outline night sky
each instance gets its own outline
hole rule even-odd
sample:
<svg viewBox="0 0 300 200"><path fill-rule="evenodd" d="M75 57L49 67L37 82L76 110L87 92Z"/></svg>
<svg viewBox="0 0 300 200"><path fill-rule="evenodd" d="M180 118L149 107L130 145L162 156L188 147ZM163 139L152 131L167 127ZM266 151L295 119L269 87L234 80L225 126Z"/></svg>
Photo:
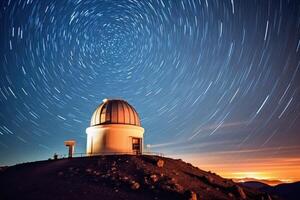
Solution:
<svg viewBox="0 0 300 200"><path fill-rule="evenodd" d="M22 162L47 159L55 153L66 154L67 150L63 143L67 139L77 140L76 152L85 152L86 140L86 130L93 112L104 98L123 98L136 108L141 118L142 125L145 129L145 144L150 144L150 151L161 152L168 156L182 158L204 169L214 171L226 177L248 177L285 180L300 180L300 136L300 1L276 0L141 0L2 0L0 10L1 69L0 78L0 165L10 165Z"/></svg>

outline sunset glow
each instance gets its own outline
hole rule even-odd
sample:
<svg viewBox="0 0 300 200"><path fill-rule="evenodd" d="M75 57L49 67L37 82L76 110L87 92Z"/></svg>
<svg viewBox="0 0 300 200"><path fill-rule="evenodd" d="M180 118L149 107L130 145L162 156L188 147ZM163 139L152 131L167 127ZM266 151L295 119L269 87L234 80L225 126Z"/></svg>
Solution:
<svg viewBox="0 0 300 200"><path fill-rule="evenodd" d="M198 156L193 158L189 156L186 156L186 161L193 163L201 169L214 172L221 176L240 182L249 181L260 181L266 183L270 185L276 185L282 183L288 183L293 182L300 181L300 158L284 158L270 159L238 160L230 159L230 161L221 157L218 158L214 157L211 158L207 157L202 157L202 159Z"/></svg>
<svg viewBox="0 0 300 200"><path fill-rule="evenodd" d="M169 152L170 156L183 159L184 161L189 162L202 169L214 172L221 176L234 180L238 182L259 180L270 185L276 185L282 183L287 183L300 181L300 158L296 152L299 150L297 146L291 147L281 147L282 154L274 154L277 148L261 148L253 149L251 148L239 150L238 151L229 149L228 144L226 150L222 150L216 151L216 149L211 149L209 152L207 145L203 145L203 152L196 154L192 154L188 153L184 154L175 154L171 152L183 150L182 149L185 145L181 143L168 143L155 146L158 150ZM211 142L208 146L213 144ZM201 144L197 147L200 148Z"/></svg>

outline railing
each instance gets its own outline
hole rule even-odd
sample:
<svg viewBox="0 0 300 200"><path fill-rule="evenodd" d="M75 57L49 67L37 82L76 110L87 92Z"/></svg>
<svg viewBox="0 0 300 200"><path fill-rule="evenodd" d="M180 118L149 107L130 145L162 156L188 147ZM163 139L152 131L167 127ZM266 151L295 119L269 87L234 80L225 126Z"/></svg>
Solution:
<svg viewBox="0 0 300 200"><path fill-rule="evenodd" d="M159 152L143 152L142 155L152 155L162 157L164 157L164 154Z"/></svg>
<svg viewBox="0 0 300 200"><path fill-rule="evenodd" d="M83 153L74 153L73 152L72 157L88 157L93 156L110 155L138 155L136 156L143 155L150 155L155 156L164 157L164 155L163 153L155 152L147 152L137 153L137 154L133 152L104 152L102 153L95 153L91 154ZM57 156L57 158L67 158L70 156L67 154L56 154Z"/></svg>

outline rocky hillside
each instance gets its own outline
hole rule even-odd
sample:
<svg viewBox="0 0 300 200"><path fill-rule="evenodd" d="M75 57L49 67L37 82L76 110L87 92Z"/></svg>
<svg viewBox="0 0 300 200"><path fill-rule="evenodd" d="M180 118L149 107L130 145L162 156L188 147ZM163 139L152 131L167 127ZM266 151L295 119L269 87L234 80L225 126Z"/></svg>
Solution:
<svg viewBox="0 0 300 200"><path fill-rule="evenodd" d="M111 156L100 156L52 160L21 164L6 168L2 168L0 174L0 199L4 200L15 199L42 199L46 200L61 199L67 200L98 199L106 200L121 199L127 200L154 199L212 199L216 200L237 199L274 199L265 193L239 185L230 180L221 177L213 173L203 171L181 160L151 156L109 155Z"/></svg>

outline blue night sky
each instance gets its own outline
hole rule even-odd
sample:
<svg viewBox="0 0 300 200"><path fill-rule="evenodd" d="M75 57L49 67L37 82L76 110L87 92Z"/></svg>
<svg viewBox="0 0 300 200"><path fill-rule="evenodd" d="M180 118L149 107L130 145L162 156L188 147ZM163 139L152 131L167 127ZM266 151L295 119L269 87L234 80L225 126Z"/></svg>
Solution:
<svg viewBox="0 0 300 200"><path fill-rule="evenodd" d="M104 98L123 98L136 108L141 118L142 125L145 129L145 144L151 144L151 151L162 152L170 156L185 158L200 166L217 166L222 163L227 166L237 160L241 163L265 163L267 157L273 164L300 167L300 1L274 0L142 0L2 0L0 4L1 43L0 54L1 61L0 104L0 165L10 165L21 162L47 159L55 153L64 154L68 152L62 141L73 138L77 141L76 152L85 152L86 140L85 130L88 126L92 113Z"/></svg>

